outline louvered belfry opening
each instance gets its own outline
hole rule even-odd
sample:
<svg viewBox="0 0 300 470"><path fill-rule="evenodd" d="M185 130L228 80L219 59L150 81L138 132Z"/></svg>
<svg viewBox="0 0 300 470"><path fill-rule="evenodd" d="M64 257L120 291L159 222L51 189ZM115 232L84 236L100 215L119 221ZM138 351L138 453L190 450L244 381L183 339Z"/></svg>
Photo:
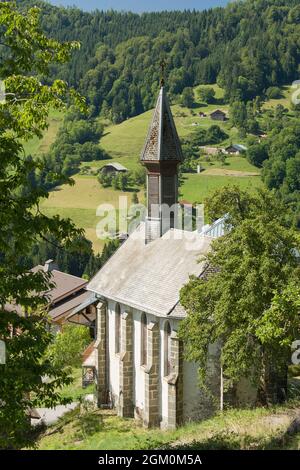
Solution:
<svg viewBox="0 0 300 470"><path fill-rule="evenodd" d="M146 140L141 156L141 161L145 166L147 170L147 210L148 212L146 222L146 244L157 238L158 238L170 228L174 228L176 216L176 211L170 211L170 208L175 208L178 201L178 166L183 160L182 152L180 143L166 93L162 85L159 94Z"/></svg>

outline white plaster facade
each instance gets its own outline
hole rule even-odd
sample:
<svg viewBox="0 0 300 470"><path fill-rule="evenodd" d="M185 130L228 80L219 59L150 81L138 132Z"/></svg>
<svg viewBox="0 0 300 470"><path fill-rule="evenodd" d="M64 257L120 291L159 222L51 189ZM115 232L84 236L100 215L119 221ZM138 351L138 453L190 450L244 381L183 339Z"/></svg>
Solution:
<svg viewBox="0 0 300 470"><path fill-rule="evenodd" d="M133 386L132 391L133 415L138 419L143 421L143 417L145 409L145 387L146 365L141 364L142 330L141 318L145 312L116 302L107 298L105 303L107 324L106 329L107 338L106 349L106 365L108 400L111 405L118 409L120 397L120 362L123 351L116 352L116 304L120 306L121 315L125 312L129 312L132 314L133 326L132 336L133 340L133 369L132 374ZM157 322L159 331L158 380L157 395L159 419L159 425L163 428L169 428L169 407L168 398L169 394L168 389L168 380L166 368L167 355L171 352L165 350L165 338L166 324L168 321L172 333L177 332L180 320L171 318L161 317L151 314L146 314L148 324ZM200 410L203 410L205 402L199 388L198 379L198 372L196 364L183 361L181 373L183 378L183 406L182 413L184 421L188 421L202 418Z"/></svg>

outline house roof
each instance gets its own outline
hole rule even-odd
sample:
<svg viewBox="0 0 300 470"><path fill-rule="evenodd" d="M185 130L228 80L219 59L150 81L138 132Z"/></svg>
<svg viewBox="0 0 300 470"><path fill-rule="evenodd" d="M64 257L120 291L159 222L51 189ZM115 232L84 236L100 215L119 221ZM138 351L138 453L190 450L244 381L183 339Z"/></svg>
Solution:
<svg viewBox="0 0 300 470"><path fill-rule="evenodd" d="M69 315L73 312L74 308L80 305L88 300L91 296L90 292L86 291L84 291L80 293L76 293L72 296L69 297L71 298L66 298L65 301L61 301L58 305L54 305L53 308L50 308L49 313L50 317L54 320L58 319L60 316L64 315Z"/></svg>
<svg viewBox="0 0 300 470"><path fill-rule="evenodd" d="M238 150L242 151L246 151L247 149L248 148L244 145L240 144L235 144L232 146Z"/></svg>
<svg viewBox="0 0 300 470"><path fill-rule="evenodd" d="M204 270L206 262L203 256L208 253L212 239L195 232L186 232L172 228L165 235L145 245L145 227L142 223L115 253L89 283L87 289L101 296L156 315L167 316L178 303L180 289L189 281L189 275L200 276ZM199 261L201 254L203 259Z"/></svg>
<svg viewBox="0 0 300 470"><path fill-rule="evenodd" d="M117 162L112 162L114 163L109 163L103 166L102 169L103 171L103 168L112 167L117 171L128 171L128 169L124 166L121 164Z"/></svg>
<svg viewBox="0 0 300 470"><path fill-rule="evenodd" d="M90 298L91 294L83 290L89 281L63 272L56 269L52 269L51 272L50 282L54 283L55 286L46 293L50 306L49 313L52 319L56 319L63 314L69 313L80 304ZM15 311L20 316L24 314L23 308L19 305L12 301L13 302L5 304L5 310L9 312ZM42 270L45 271L45 266L37 265L30 271L35 272Z"/></svg>
<svg viewBox="0 0 300 470"><path fill-rule="evenodd" d="M56 287L54 287L47 292L48 297L50 303L55 303L74 292L85 287L88 281L79 277L60 271L54 268L51 272L50 282L54 283ZM32 269L33 273L39 270L44 270L44 266L38 265Z"/></svg>
<svg viewBox="0 0 300 470"><path fill-rule="evenodd" d="M219 109L214 110L211 114L212 115L217 114L221 114L225 115L227 114L223 111Z"/></svg>
<svg viewBox="0 0 300 470"><path fill-rule="evenodd" d="M88 292L88 296L79 304L76 307L68 317L68 319L74 316L89 306L97 302L97 298L95 294L93 293Z"/></svg>
<svg viewBox="0 0 300 470"><path fill-rule="evenodd" d="M146 140L141 156L141 161L176 161L181 162L183 158L181 146L171 111L164 87L161 87Z"/></svg>
<svg viewBox="0 0 300 470"><path fill-rule="evenodd" d="M232 148L238 151L246 151L247 149L247 147L241 144L231 144L233 145L229 145L226 149L226 150Z"/></svg>

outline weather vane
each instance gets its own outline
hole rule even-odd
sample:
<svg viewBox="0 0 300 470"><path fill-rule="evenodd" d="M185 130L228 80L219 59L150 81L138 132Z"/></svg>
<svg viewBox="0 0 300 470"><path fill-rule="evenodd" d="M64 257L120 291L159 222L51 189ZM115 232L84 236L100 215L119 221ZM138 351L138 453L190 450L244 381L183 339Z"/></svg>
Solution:
<svg viewBox="0 0 300 470"><path fill-rule="evenodd" d="M160 63L161 74L160 83L161 87L163 87L165 83L165 69L167 64L166 63L164 59L162 59Z"/></svg>

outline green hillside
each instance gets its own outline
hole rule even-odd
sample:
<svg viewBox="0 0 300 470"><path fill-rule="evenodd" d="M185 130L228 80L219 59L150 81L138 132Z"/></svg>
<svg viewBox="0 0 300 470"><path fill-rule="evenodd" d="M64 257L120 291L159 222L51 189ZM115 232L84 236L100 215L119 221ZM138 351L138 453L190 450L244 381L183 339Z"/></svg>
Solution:
<svg viewBox="0 0 300 470"><path fill-rule="evenodd" d="M81 167L90 167L90 174L86 176L78 175L74 178L75 185L71 187L65 185L51 192L49 199L42 204L45 212L52 215L57 213L65 217L70 217L80 227L84 228L87 236L93 243L96 250L101 251L104 241L97 238L95 228L100 219L96 215L96 207L102 203L118 204L118 197L125 194L110 188L103 188L97 181L96 172L108 162L120 162L131 171L140 167L139 156L144 144L153 111L151 110L116 125L109 124L105 129L100 144L111 158L104 160L88 162L82 162ZM224 165L213 159L209 161L199 158L203 170L200 174L184 172L180 189L180 198L193 203L200 202L215 190L224 186L234 184L251 191L258 187L262 186L259 170L248 162L244 156L228 156ZM218 146L223 147L232 143L245 143L245 139L239 138L237 129L231 125L230 120L223 122L212 121L209 115L215 109L221 109L228 113L228 105L223 103L223 90L216 85L206 85L215 88L215 104L206 105L199 100L198 87L194 88L195 104L191 110L174 103L172 110L180 138L188 139L195 128L207 128L214 124L218 125L230 136ZM49 128L42 141L32 142L30 144L33 153L49 146L53 140L62 118L61 115L51 114ZM289 107L291 92L291 87L282 87L282 98L269 100L264 103L264 108L269 109L279 104ZM139 199L143 203L144 192L140 190ZM132 194L127 192L128 203L130 203ZM208 116L203 118L198 115L202 111Z"/></svg>
<svg viewBox="0 0 300 470"><path fill-rule="evenodd" d="M48 127L43 136L42 139L34 138L24 144L24 148L27 155L30 154L33 156L45 153L48 151L52 143L54 143L57 133L62 122L64 113L61 111L56 110L52 110L49 115L48 123Z"/></svg>
<svg viewBox="0 0 300 470"><path fill-rule="evenodd" d="M280 87L282 97L275 99L271 99L267 100L264 104L264 109L269 109L274 108L278 105L281 105L288 109L292 108L291 107L291 99L292 93L296 90L289 86L285 85L287 86L284 86Z"/></svg>
<svg viewBox="0 0 300 470"><path fill-rule="evenodd" d="M122 163L130 169L136 167L145 140L152 115L152 109L140 115L125 121L117 125L111 125L106 128L105 133L101 140L101 145L111 156L114 160L122 158ZM208 114L217 109L220 109L228 113L228 105L223 104L223 90L216 85L207 85L207 87L213 87L216 92L215 103L208 105L200 102L198 94L198 87L194 88L195 100L195 104L193 108L189 109L176 104L171 107L178 133L180 138L187 138L195 128L195 124L200 128L206 129L212 125L217 124L229 135L229 139L222 144L222 146L228 144L232 141L239 141L237 128L232 128L229 121L223 122L212 121ZM208 116L203 118L198 116L200 112L204 112ZM97 162L96 166L100 167L107 162Z"/></svg>
<svg viewBox="0 0 300 470"><path fill-rule="evenodd" d="M99 204L104 203L118 204L118 197L125 194L110 188L103 188L97 181L96 172L108 162L120 162L131 171L140 167L139 156L144 144L153 111L151 110L138 116L128 119L120 124L107 126L100 141L100 146L110 155L110 159L82 163L82 167L90 167L90 175L77 175L74 179L75 183L73 187L65 185L51 192L49 199L42 204L45 213L51 215L56 214L73 219L78 226L84 228L86 235L93 243L96 251L101 251L104 241L97 238L95 228L100 219L96 215L96 209ZM202 202L204 198L218 188L234 184L251 191L262 185L258 169L250 164L244 156L227 156L225 166L214 160L209 161L200 159L203 171L199 174L183 174L183 183L180 189L180 197L193 203ZM174 103L172 110L180 138L187 139L196 127L206 129L216 123L229 135L228 139L218 146L224 147L231 143L244 143L238 136L238 130L231 125L230 121L220 122L214 121L208 116L212 111L218 108L228 113L228 105L223 103L223 89L213 84L216 94L214 104L207 105L199 101L198 88L194 89L195 99L195 105L191 110ZM54 120L43 140L47 142L54 130ZM144 193L142 190L138 196L141 203L144 199ZM131 193L127 191L128 204L131 200ZM199 116L200 111L208 115L204 118Z"/></svg>
<svg viewBox="0 0 300 470"><path fill-rule="evenodd" d="M75 186L64 185L51 192L49 198L43 202L41 206L45 214L51 216L58 214L63 217L70 218L75 222L77 226L85 230L86 237L92 241L94 248L97 252L101 252L106 240L99 240L96 234L96 224L100 221L100 217L96 215L96 209L101 204L110 204L114 207L118 207L118 201L120 196L127 196L128 206L130 206L132 193L126 192L116 191L110 188L102 188L95 177L74 176ZM139 198L143 197L143 193L139 193Z"/></svg>

